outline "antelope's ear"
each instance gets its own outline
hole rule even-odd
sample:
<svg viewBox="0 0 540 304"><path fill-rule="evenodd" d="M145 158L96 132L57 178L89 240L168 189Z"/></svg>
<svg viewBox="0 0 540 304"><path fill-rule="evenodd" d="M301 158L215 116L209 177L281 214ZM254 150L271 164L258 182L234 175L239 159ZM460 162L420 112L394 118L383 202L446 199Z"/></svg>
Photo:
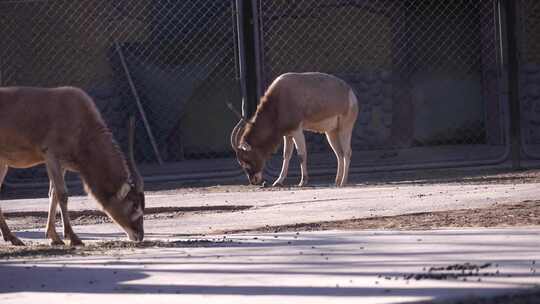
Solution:
<svg viewBox="0 0 540 304"><path fill-rule="evenodd" d="M251 147L248 143L244 142L243 143L242 142L238 148L241 150L243 150L247 152L251 151L252 148Z"/></svg>
<svg viewBox="0 0 540 304"><path fill-rule="evenodd" d="M116 195L116 198L121 201L125 198L131 189L131 187L128 183L124 183L118 191Z"/></svg>

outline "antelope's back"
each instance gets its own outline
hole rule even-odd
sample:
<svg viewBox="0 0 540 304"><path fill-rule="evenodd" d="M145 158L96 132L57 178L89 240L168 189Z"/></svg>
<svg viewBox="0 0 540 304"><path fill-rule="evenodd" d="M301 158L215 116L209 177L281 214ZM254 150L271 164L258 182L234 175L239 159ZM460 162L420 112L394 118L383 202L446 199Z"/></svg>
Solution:
<svg viewBox="0 0 540 304"><path fill-rule="evenodd" d="M4 87L0 89L0 158L9 153L11 158L25 154L30 157L33 152L39 154L42 147L49 145L56 145L67 146L76 144L83 125L88 120L89 112L94 105L80 89L66 87L60 88Z"/></svg>
<svg viewBox="0 0 540 304"><path fill-rule="evenodd" d="M282 102L287 103L286 108L290 109L293 103L303 112L306 119L316 121L329 117L339 115L346 113L350 110L350 105L349 94L352 89L347 83L339 78L329 74L314 72L308 72L306 73L287 73L282 75L276 79L269 89L278 91Z"/></svg>

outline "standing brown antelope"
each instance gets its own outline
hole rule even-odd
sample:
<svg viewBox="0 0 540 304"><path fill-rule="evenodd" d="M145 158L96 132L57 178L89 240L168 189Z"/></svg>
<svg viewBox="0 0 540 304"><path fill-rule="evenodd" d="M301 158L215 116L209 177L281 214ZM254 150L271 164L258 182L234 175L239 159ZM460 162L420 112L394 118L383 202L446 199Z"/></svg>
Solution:
<svg viewBox="0 0 540 304"><path fill-rule="evenodd" d="M5 87L0 89L0 187L9 167L26 168L44 163L50 180L49 195L50 203L46 231L46 235L53 245L64 244L57 233L55 227L56 208L59 203L62 219L65 239L69 238L71 245L84 245L72 229L67 210L68 197L64 176L66 170L79 172L85 185L85 189L93 196L104 212L123 228L130 240L142 241L144 236L143 221L144 201L143 182L136 168L133 156L133 122L130 126L129 142L130 150L128 163L90 97L80 89L69 87L53 88ZM15 245L24 245L21 241L10 232L0 209L0 227L4 239Z"/></svg>
<svg viewBox="0 0 540 304"><path fill-rule="evenodd" d="M294 143L301 162L301 171L302 175L299 186L306 185L308 181L307 164L307 152L303 130L325 133L328 140L337 158L337 172L335 180L336 187L347 184L351 153L351 138L353 129L358 113L358 102L356 96L350 86L342 80L329 74L312 72L308 73L286 73L275 79L261 99L253 118L248 121L242 117L231 133L231 144L236 153L238 161L246 173L251 184L262 184L262 173L265 163L276 150L282 137L284 142L283 163L280 175L272 186L281 185L286 177Z"/></svg>

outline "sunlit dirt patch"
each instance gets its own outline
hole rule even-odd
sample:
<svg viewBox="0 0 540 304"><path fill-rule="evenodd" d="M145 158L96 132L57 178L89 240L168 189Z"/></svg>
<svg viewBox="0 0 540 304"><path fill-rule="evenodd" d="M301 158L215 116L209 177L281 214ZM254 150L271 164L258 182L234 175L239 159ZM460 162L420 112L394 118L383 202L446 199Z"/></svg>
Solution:
<svg viewBox="0 0 540 304"><path fill-rule="evenodd" d="M393 216L382 216L367 218L362 218L334 221L326 221L274 226L269 225L252 229L244 229L225 231L215 231L221 234L252 232L274 233L296 231L350 230L374 229L409 230L425 230L445 228L466 228L489 227L534 226L540 225L540 201L523 201L523 202L512 204L494 204L485 208L464 209L432 212L424 212Z"/></svg>

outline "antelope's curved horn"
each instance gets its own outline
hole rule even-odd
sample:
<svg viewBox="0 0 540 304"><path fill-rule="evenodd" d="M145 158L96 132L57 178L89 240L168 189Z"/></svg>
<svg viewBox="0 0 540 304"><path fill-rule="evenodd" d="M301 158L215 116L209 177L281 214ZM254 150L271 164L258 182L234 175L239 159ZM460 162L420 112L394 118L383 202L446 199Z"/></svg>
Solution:
<svg viewBox="0 0 540 304"><path fill-rule="evenodd" d="M246 121L245 117L234 108L231 102L226 102L227 107L241 120L245 122L246 122Z"/></svg>
<svg viewBox="0 0 540 304"><path fill-rule="evenodd" d="M128 166L130 170L136 191L140 193L143 192L144 184L141 175L137 169L134 157L134 144L135 122L135 117L131 115L129 119L128 132Z"/></svg>
<svg viewBox="0 0 540 304"><path fill-rule="evenodd" d="M242 131L245 125L245 121L244 120L240 120L236 125L233 130L232 130L230 139L232 148L236 151L238 148L241 134L242 136Z"/></svg>

